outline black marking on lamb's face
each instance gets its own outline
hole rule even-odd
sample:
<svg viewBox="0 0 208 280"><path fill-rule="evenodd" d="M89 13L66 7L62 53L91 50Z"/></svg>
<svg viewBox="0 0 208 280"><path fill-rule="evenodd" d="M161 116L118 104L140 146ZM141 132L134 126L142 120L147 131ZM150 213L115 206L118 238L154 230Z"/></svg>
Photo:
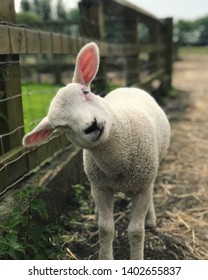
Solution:
<svg viewBox="0 0 208 280"><path fill-rule="evenodd" d="M90 126L86 129L84 130L85 134L89 135L90 134L96 132L98 132L98 135L96 139L94 140L96 141L100 138L103 133L104 129L104 124L100 125L98 124L96 119L94 119L94 120Z"/></svg>
<svg viewBox="0 0 208 280"><path fill-rule="evenodd" d="M87 134L89 134L96 131L96 130L100 130L100 129L97 124L97 120L95 118L94 120L90 126L86 129L83 131Z"/></svg>

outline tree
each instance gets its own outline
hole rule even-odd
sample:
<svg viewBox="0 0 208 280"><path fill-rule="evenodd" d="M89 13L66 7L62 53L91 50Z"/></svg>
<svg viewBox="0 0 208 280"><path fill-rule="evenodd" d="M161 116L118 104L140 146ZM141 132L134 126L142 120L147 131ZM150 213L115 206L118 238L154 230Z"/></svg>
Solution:
<svg viewBox="0 0 208 280"><path fill-rule="evenodd" d="M29 0L21 0L21 3L20 4L22 12L29 12L31 9L31 2L30 4Z"/></svg>
<svg viewBox="0 0 208 280"><path fill-rule="evenodd" d="M57 11L57 15L58 21L59 21L61 22L66 21L67 17L66 9L65 8L62 0L59 0L57 4L57 8L56 6Z"/></svg>
<svg viewBox="0 0 208 280"><path fill-rule="evenodd" d="M76 24L78 25L80 19L79 16L79 12L78 8L74 8L70 10L69 10L67 14L67 18L70 23L72 24Z"/></svg>
<svg viewBox="0 0 208 280"><path fill-rule="evenodd" d="M208 16L207 16L197 19L195 23L198 30L200 34L199 39L202 42L206 42L208 45Z"/></svg>
<svg viewBox="0 0 208 280"><path fill-rule="evenodd" d="M34 0L34 12L35 12L42 17L43 20L48 23L48 22L52 21L52 15L50 2L52 1L48 0Z"/></svg>
<svg viewBox="0 0 208 280"><path fill-rule="evenodd" d="M176 23L174 32L175 34L176 41L177 41L181 44L190 44L203 45L207 45L208 43L208 16L206 16L193 21L190 21L180 20Z"/></svg>

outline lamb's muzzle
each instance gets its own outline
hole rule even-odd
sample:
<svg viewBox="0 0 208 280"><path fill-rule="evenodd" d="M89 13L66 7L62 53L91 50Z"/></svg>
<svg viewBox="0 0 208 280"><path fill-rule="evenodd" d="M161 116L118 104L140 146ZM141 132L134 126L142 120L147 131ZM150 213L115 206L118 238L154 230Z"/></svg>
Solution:
<svg viewBox="0 0 208 280"><path fill-rule="evenodd" d="M94 120L90 126L86 129L83 131L87 134L89 134L97 130L101 131L100 130L99 126L98 128L97 120L95 118Z"/></svg>
<svg viewBox="0 0 208 280"><path fill-rule="evenodd" d="M95 117L94 120L90 126L84 130L85 134L87 134L87 135L98 131L99 132L97 138L94 140L98 140L101 137L104 130L105 122L99 123L97 121Z"/></svg>

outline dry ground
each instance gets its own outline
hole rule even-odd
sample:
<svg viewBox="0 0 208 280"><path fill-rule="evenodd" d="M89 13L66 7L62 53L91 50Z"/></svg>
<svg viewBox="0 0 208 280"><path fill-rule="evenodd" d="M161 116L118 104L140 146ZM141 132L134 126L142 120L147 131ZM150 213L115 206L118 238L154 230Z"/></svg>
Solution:
<svg viewBox="0 0 208 280"><path fill-rule="evenodd" d="M171 145L167 154L160 168L155 188L155 202L158 221L157 229L146 231L145 252L145 259L208 259L208 144L208 60L208 56L186 55L179 61L174 64L173 83L173 87L179 91L179 95L168 104L166 111L171 123L172 131ZM83 200L83 204L78 206L75 217L72 223L72 215L68 212L63 221L68 232L65 237L65 248L67 252L67 258L72 259L97 259L98 249L99 245L98 240L97 225L94 214L86 212L86 208L90 208L93 204L91 199L87 192ZM115 259L129 259L129 251L127 235L127 227L129 219L130 207L130 201L119 197L115 204L116 237L114 243Z"/></svg>

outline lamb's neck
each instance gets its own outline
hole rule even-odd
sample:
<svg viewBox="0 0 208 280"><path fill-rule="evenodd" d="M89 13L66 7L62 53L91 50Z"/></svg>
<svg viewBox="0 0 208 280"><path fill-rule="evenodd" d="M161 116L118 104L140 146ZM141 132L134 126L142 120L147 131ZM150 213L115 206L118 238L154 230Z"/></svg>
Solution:
<svg viewBox="0 0 208 280"><path fill-rule="evenodd" d="M121 122L121 118L118 119L114 114L114 120L111 127L109 134L109 135L106 141L89 150L89 152L95 163L99 169L108 174L117 175L122 172L123 164L123 162L127 162L124 157L128 157L128 151L124 147L125 139L129 137L125 130L128 120L126 119L122 121Z"/></svg>

